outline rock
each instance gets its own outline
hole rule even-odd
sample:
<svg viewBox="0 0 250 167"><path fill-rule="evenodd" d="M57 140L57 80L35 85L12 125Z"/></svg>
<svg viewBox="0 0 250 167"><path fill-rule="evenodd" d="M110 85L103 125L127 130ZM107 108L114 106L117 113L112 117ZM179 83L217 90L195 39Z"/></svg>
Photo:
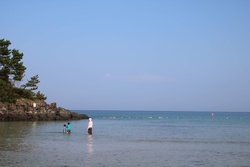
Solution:
<svg viewBox="0 0 250 167"><path fill-rule="evenodd" d="M90 118L87 115L83 114L76 113L66 109L59 107L57 107L56 103L47 104L47 103L41 100L37 100L35 101L24 99L19 99L16 104L0 103L0 121L41 121L62 120L75 120L86 119Z"/></svg>

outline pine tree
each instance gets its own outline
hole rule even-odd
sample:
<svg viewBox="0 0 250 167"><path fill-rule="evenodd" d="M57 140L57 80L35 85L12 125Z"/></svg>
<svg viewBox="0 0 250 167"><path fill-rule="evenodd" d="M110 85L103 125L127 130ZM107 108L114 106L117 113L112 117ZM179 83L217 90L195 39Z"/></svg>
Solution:
<svg viewBox="0 0 250 167"><path fill-rule="evenodd" d="M27 83L21 86L21 88L15 87L15 82L20 81L23 79L25 73L26 67L24 66L22 61L21 61L23 57L23 53L20 53L19 50L13 49L8 49L11 44L10 40L0 39L0 102L2 102L15 103L18 98L35 99L44 100L47 98L44 94L40 93L40 90L37 94L31 91L34 90L38 89L38 88L37 84L41 81L39 81L38 75L33 76ZM27 87L30 87L30 89L26 90Z"/></svg>

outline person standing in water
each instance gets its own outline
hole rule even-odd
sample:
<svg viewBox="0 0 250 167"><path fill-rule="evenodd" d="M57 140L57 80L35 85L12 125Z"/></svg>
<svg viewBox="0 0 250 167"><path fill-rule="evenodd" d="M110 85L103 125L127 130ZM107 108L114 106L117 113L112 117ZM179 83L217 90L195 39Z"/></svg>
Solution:
<svg viewBox="0 0 250 167"><path fill-rule="evenodd" d="M67 129L66 131L66 124L64 124L63 127L63 133L66 133Z"/></svg>
<svg viewBox="0 0 250 167"><path fill-rule="evenodd" d="M88 128L87 128L89 136L90 135L92 135L92 129L93 125L92 118L89 118Z"/></svg>
<svg viewBox="0 0 250 167"><path fill-rule="evenodd" d="M68 134L71 133L71 127L70 122L68 122L67 127L67 132Z"/></svg>

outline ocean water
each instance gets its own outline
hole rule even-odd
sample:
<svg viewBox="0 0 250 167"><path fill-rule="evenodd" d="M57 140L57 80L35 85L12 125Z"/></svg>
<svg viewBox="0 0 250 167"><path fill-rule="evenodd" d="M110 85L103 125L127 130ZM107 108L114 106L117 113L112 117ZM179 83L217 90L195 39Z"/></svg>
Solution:
<svg viewBox="0 0 250 167"><path fill-rule="evenodd" d="M158 166L156 167L190 166L243 167L250 166L250 112L214 112L214 118L211 120L211 112L185 112L129 111L88 111L78 110L77 112L86 114L92 117L94 122L93 131L93 135L88 135L87 130L88 120L71 121L72 130L71 134L62 134L64 121L38 122L0 122L0 167L6 167L76 167L115 167L119 166L126 167L147 167Z"/></svg>

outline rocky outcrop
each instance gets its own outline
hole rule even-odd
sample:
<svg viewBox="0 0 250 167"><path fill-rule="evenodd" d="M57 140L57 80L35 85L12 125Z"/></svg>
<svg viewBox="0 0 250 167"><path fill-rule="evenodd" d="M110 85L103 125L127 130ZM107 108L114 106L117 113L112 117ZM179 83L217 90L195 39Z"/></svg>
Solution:
<svg viewBox="0 0 250 167"><path fill-rule="evenodd" d="M74 120L87 119L88 117L87 115L83 114L79 114L60 107L57 107L56 103L47 104L46 102L39 100L34 101L23 99L21 99L16 102L16 104L12 104L0 103L0 121L40 121L61 120Z"/></svg>

